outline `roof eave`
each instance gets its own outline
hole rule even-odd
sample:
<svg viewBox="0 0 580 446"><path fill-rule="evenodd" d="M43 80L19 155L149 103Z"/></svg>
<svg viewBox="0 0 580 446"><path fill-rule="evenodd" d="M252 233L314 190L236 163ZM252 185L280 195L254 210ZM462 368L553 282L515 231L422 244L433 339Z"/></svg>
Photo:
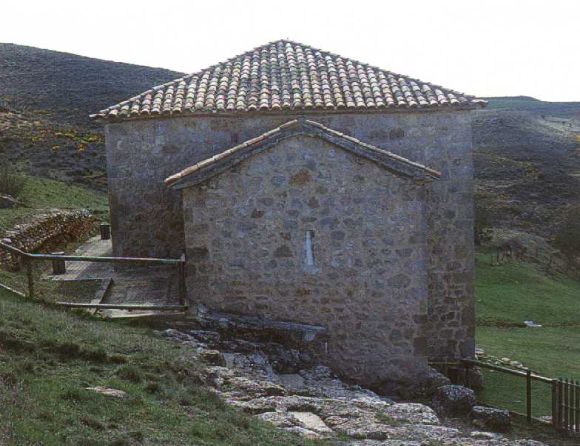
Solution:
<svg viewBox="0 0 580 446"><path fill-rule="evenodd" d="M89 115L90 119L96 122L107 123L117 123L134 121L182 118L209 117L239 117L272 115L277 116L284 115L286 116L299 115L350 114L411 113L430 113L454 111L469 111L483 108L487 106L488 102L484 100L480 100L467 104L447 105L416 107L379 107L370 109L356 108L344 108L326 109L308 108L296 109L266 110L236 111L192 111L188 110L177 113L143 113L130 115L110 116L103 113L97 113Z"/></svg>

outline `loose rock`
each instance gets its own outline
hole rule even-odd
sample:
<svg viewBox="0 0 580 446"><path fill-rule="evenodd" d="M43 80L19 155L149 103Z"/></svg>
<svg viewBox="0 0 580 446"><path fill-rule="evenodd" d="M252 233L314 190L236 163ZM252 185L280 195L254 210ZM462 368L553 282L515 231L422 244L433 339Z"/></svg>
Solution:
<svg viewBox="0 0 580 446"><path fill-rule="evenodd" d="M86 390L88 390L107 396L117 398L125 398L127 397L127 393L121 390L117 389L110 388L99 386L95 386L97 387L87 387Z"/></svg>
<svg viewBox="0 0 580 446"><path fill-rule="evenodd" d="M485 428L500 431L505 431L509 429L511 424L511 419L509 411L495 408L480 406L473 406L471 413L472 420L474 425L480 428Z"/></svg>
<svg viewBox="0 0 580 446"><path fill-rule="evenodd" d="M472 407L476 405L476 400L473 390L457 385L447 385L438 388L433 397L432 401L435 409L440 413L447 416L467 416L471 411Z"/></svg>
<svg viewBox="0 0 580 446"><path fill-rule="evenodd" d="M223 354L217 350L205 350L200 353L201 360L202 359L209 364L219 366L226 367L226 361Z"/></svg>
<svg viewBox="0 0 580 446"><path fill-rule="evenodd" d="M0 194L0 209L6 209L11 208L17 205L18 201L11 196L9 195L4 195Z"/></svg>
<svg viewBox="0 0 580 446"><path fill-rule="evenodd" d="M199 357L215 364L205 367L204 381L229 404L264 421L270 422L280 429L297 434L309 439L331 439L341 446L420 446L430 444L449 446L540 446L541 443L525 440L508 440L498 433L472 432L466 427L461 430L443 425L434 410L424 404L411 402L396 402L362 387L345 383L329 368L312 362L312 358L297 350L275 343L226 338L227 334L195 329L184 333L173 329L161 333L174 341L190 345ZM448 379L434 372L429 380L434 388L438 382L446 385L437 387L433 399L435 408L443 415L468 415L475 404L474 391L458 385L448 385Z"/></svg>

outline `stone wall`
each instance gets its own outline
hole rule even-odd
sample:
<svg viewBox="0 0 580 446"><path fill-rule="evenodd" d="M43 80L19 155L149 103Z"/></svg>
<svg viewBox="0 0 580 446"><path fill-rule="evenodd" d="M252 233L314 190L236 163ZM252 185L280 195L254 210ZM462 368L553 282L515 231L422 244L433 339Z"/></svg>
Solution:
<svg viewBox="0 0 580 446"><path fill-rule="evenodd" d="M259 314L270 319L326 326L329 340L321 359L349 378L369 384L377 384L387 379L409 378L426 369L426 339L422 324L427 308L428 274L427 232L424 199L429 185L419 185L410 180L398 177L375 164L316 138L302 136L288 139L240 164L233 170L212 178L202 185L183 189L188 288L190 295L214 309L241 314Z"/></svg>
<svg viewBox="0 0 580 446"><path fill-rule="evenodd" d="M72 211L55 211L35 216L31 221L17 225L9 231L5 231L1 239L5 243L26 252L34 252L46 246L59 242L85 239L93 231L95 219L88 210L76 210ZM0 266L9 269L19 269L19 257L11 254L4 250L0 249Z"/></svg>
<svg viewBox="0 0 580 446"><path fill-rule="evenodd" d="M426 165L442 172L442 178L434 184L427 199L427 222L429 238L429 289L427 325L430 356L434 359L452 358L472 355L474 350L473 247L473 175L470 113L465 111L442 111L438 112L352 114L306 114L307 118L339 131ZM255 114L233 117L207 116L133 121L107 124L106 133L112 234L115 255L126 255L172 257L180 255L184 247L184 238L180 196L178 192L164 187L163 180L169 175L273 128L295 117L291 115L261 115Z"/></svg>

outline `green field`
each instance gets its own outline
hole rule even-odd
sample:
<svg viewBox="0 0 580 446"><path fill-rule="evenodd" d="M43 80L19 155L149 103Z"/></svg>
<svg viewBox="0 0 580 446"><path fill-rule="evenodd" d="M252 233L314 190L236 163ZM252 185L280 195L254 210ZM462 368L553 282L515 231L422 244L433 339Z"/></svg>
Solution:
<svg viewBox="0 0 580 446"><path fill-rule="evenodd" d="M534 265L516 262L500 266L490 266L487 256L479 255L477 259L476 293L478 322L477 333L477 345L483 348L487 354L519 361L537 373L549 377L564 377L580 379L580 282L562 277L550 277ZM485 372L485 390L478 396L484 401L520 412L525 412L524 384L522 379L495 372ZM541 383L533 383L533 410L535 416L550 415L551 396L549 386ZM521 328L523 320L532 320L544 326L543 328Z"/></svg>

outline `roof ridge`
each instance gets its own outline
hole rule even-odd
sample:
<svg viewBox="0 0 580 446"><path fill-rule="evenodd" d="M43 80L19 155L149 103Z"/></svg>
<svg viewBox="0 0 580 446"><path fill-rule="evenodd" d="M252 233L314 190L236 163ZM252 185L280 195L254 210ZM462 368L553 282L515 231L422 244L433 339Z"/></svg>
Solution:
<svg viewBox="0 0 580 446"><path fill-rule="evenodd" d="M377 110L389 108L431 108L443 106L460 106L471 108L484 103L473 96L366 63L289 39L277 39L233 56L223 61L156 86L126 100L97 112L91 118L128 118L153 115L191 113L231 113L256 111L303 110Z"/></svg>
<svg viewBox="0 0 580 446"><path fill-rule="evenodd" d="M244 52L238 54L223 61L224 62L217 63L197 71L152 88L150 90L154 91L158 88L164 87L182 80L192 77L200 72L209 70L215 67L229 62L245 55L250 54L269 46L281 42L288 43L310 49L315 51L344 59L347 59L360 65L380 71L385 71L395 76L405 78L416 82L425 84L435 88L444 89L463 96L476 97L472 95L468 95L462 92L444 87L440 85L418 79L405 74L395 72L389 69L381 68L375 65L362 62L360 60L351 58L338 53L333 52L321 49L313 46L289 39L277 39ZM142 96L142 93L135 97Z"/></svg>
<svg viewBox="0 0 580 446"><path fill-rule="evenodd" d="M314 47L313 46L290 40L284 39L280 39L275 41L269 43L269 44L274 43L281 41L286 41L298 45L333 56L339 57L343 59L347 59L351 61L366 67L371 68L375 70L388 72L393 75L411 80L418 83L422 83L428 85L432 87L446 90L463 96L475 98L475 95L468 95L462 92L448 88L444 87L440 85L418 79L405 74L395 72L389 69L381 68L375 65L363 62L359 60L344 56L341 54L329 51Z"/></svg>

